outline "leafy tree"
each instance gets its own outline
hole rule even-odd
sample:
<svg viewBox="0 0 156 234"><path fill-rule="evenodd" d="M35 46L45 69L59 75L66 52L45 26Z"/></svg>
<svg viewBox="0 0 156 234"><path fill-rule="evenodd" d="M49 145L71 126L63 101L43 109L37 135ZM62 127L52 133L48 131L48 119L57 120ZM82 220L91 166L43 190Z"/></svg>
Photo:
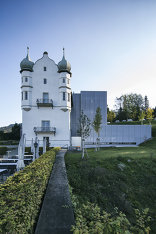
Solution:
<svg viewBox="0 0 156 234"><path fill-rule="evenodd" d="M155 119L156 117L156 107L153 109L154 113L153 112Z"/></svg>
<svg viewBox="0 0 156 234"><path fill-rule="evenodd" d="M112 109L111 111L107 111L107 121L109 122L113 122L115 119L116 115L114 111Z"/></svg>
<svg viewBox="0 0 156 234"><path fill-rule="evenodd" d="M148 108L146 112L146 119L149 121L150 125L153 118L153 111L154 113L153 109L149 108Z"/></svg>
<svg viewBox="0 0 156 234"><path fill-rule="evenodd" d="M12 126L12 131L11 136L12 134L12 140L20 140L20 135L21 125L16 123L15 123L13 127Z"/></svg>
<svg viewBox="0 0 156 234"><path fill-rule="evenodd" d="M143 121L145 117L145 113L146 112L142 111L139 116L138 118L140 122L141 120L141 124L143 124Z"/></svg>
<svg viewBox="0 0 156 234"><path fill-rule="evenodd" d="M80 121L79 119L80 124L80 128L78 132L79 132L81 136L82 146L82 160L84 157L84 144L85 140L90 134L91 129L90 128L91 122L89 118L83 113L83 109L80 116Z"/></svg>
<svg viewBox="0 0 156 234"><path fill-rule="evenodd" d="M142 96L142 95L134 93L135 94L131 93L129 94L125 94L118 98L116 98L116 103L117 113L118 111L117 117L119 120L123 120L123 117L125 120L129 119L138 120L138 116L139 116L142 110L144 110L144 100Z"/></svg>
<svg viewBox="0 0 156 234"><path fill-rule="evenodd" d="M145 101L145 105L144 103L145 112L149 107L149 101L147 96L146 95L144 99Z"/></svg>
<svg viewBox="0 0 156 234"><path fill-rule="evenodd" d="M97 140L97 144L98 143L100 139L99 140L100 134L100 132L102 121L101 108L99 107L97 107L96 112L93 123L92 124L94 129L98 136ZM96 149L97 151L97 146Z"/></svg>

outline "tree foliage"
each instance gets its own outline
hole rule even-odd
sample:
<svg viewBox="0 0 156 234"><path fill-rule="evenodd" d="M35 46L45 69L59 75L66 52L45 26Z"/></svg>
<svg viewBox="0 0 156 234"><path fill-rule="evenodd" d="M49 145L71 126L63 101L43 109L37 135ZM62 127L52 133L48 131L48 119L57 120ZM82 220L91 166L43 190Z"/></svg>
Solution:
<svg viewBox="0 0 156 234"><path fill-rule="evenodd" d="M95 131L98 135L99 138L100 132L102 121L101 108L99 107L97 107L95 116L92 124Z"/></svg>
<svg viewBox="0 0 156 234"><path fill-rule="evenodd" d="M107 121L109 122L113 122L115 119L116 115L114 111L112 109L111 112L108 108L107 115Z"/></svg>
<svg viewBox="0 0 156 234"><path fill-rule="evenodd" d="M82 160L84 157L84 145L85 139L90 135L91 127L90 129L91 123L91 122L89 118L88 119L87 115L84 114L83 110L82 110L79 121L80 127L78 132L80 133L82 145Z"/></svg>
<svg viewBox="0 0 156 234"><path fill-rule="evenodd" d="M129 119L138 120L138 118L140 114L144 109L145 111L145 101L141 94L132 93L128 94L125 94L116 99L117 118L117 119L122 120L127 120ZM146 107L148 102L146 96Z"/></svg>
<svg viewBox="0 0 156 234"><path fill-rule="evenodd" d="M16 141L20 140L20 134L21 128L21 124L18 124L16 122L12 128L12 131L10 132L5 133L4 131L0 131L0 140L18 140Z"/></svg>
<svg viewBox="0 0 156 234"><path fill-rule="evenodd" d="M154 110L150 108L148 108L146 112L146 119L149 121L150 125L153 118L153 116Z"/></svg>
<svg viewBox="0 0 156 234"><path fill-rule="evenodd" d="M143 124L143 121L145 117L145 112L143 111L142 110L139 116L138 115L138 120L142 122L140 123Z"/></svg>
<svg viewBox="0 0 156 234"><path fill-rule="evenodd" d="M88 119L87 115L84 114L83 110L82 110L79 121L80 125L79 133L80 133L82 139L85 140L90 134L91 129L90 128L91 122L89 118Z"/></svg>

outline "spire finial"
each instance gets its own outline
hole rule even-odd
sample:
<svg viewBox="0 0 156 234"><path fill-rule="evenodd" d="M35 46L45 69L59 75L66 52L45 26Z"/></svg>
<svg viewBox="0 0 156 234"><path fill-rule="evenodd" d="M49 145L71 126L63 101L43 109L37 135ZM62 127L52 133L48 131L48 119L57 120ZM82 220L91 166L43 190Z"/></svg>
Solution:
<svg viewBox="0 0 156 234"><path fill-rule="evenodd" d="M65 57L65 48L63 46L63 57Z"/></svg>
<svg viewBox="0 0 156 234"><path fill-rule="evenodd" d="M29 57L29 47L27 45L27 54Z"/></svg>

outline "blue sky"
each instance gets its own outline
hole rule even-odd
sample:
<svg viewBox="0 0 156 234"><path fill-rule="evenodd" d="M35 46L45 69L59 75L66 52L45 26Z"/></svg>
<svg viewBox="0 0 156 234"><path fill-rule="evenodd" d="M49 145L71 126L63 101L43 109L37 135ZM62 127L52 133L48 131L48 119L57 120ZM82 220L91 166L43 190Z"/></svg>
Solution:
<svg viewBox="0 0 156 234"><path fill-rule="evenodd" d="M49 57L57 63L62 59L62 47L65 46L65 53L67 60L71 63L72 71L72 91L77 92L84 90L106 90L108 93L108 105L111 109L115 103L115 98L127 93L133 92L148 96L151 108L156 106L156 85L156 0L92 0L80 1L62 0L58 1L48 0L0 0L0 29L1 41L0 48L1 54L0 61L1 65L0 80L0 96L1 100L0 109L0 126L22 121L22 117L20 105L20 62L26 55L26 47L30 46L30 56L33 62L42 57L43 51L48 51Z"/></svg>

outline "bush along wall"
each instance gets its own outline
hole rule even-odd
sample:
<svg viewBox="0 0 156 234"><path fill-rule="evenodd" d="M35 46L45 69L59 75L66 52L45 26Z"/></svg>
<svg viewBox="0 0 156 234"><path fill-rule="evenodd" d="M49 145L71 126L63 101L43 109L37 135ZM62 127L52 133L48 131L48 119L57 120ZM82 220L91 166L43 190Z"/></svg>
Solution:
<svg viewBox="0 0 156 234"><path fill-rule="evenodd" d="M36 224L40 209L42 201L45 191L52 169L55 160L55 156L59 148L55 148L52 150L47 152L43 155L38 158L23 170L14 174L14 176L8 178L6 182L0 186L0 233L33 233L35 224Z"/></svg>

